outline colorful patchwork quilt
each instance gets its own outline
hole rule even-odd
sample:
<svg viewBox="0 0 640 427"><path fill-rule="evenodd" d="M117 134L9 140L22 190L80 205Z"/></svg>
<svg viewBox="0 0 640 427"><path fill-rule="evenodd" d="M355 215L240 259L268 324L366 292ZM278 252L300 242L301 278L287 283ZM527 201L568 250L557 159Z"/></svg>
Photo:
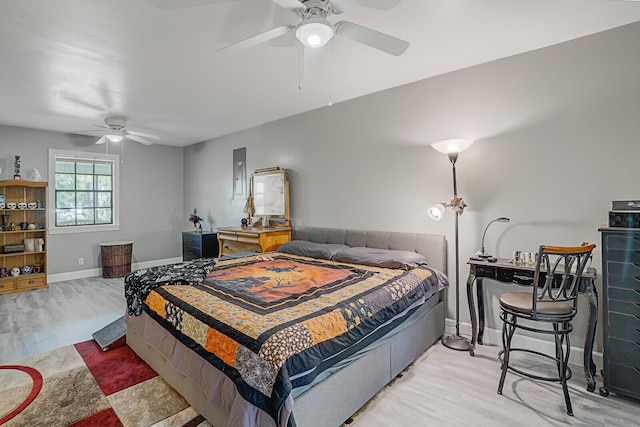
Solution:
<svg viewBox="0 0 640 427"><path fill-rule="evenodd" d="M191 261L147 268L138 270L127 274L124 280L128 314L137 316L141 314L143 300L153 288L166 284L175 284L192 283L196 284L202 282L213 268L216 262L216 258L200 258Z"/></svg>
<svg viewBox="0 0 640 427"><path fill-rule="evenodd" d="M185 283L160 286L150 291L144 302L143 309L181 341L219 369L235 382L238 391L246 400L270 414L279 426L282 406L293 388L311 382L319 372L317 368L330 360L334 362L358 350L388 331L385 326L401 313L405 313L447 285L436 272L424 266L407 271L349 264L274 252L218 262L201 284ZM287 424L296 425L291 418Z"/></svg>

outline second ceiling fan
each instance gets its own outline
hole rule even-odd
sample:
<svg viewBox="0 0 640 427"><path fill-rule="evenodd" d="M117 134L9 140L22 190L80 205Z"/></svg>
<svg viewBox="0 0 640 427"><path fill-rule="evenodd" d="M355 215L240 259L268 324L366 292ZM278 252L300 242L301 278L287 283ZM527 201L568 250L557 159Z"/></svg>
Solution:
<svg viewBox="0 0 640 427"><path fill-rule="evenodd" d="M105 125L94 125L102 130L84 131L85 132L103 132L104 134L101 138L96 141L95 144L104 144L108 142L120 142L124 139L129 139L140 143L144 145L152 145L154 142L147 140L150 139L158 140L159 136L132 130L126 129L126 122L125 118L109 117L105 119Z"/></svg>
<svg viewBox="0 0 640 427"><path fill-rule="evenodd" d="M311 48L319 48L325 45L335 36L341 36L369 46L396 56L401 55L409 46L408 42L360 25L346 21L340 21L334 24L330 23L327 19L330 15L340 14L356 6L363 6L387 9L397 4L399 0L271 0L275 3L293 12L301 19L297 25L283 25L261 33L219 49L219 51L242 50L266 42L294 31L297 39L305 46Z"/></svg>

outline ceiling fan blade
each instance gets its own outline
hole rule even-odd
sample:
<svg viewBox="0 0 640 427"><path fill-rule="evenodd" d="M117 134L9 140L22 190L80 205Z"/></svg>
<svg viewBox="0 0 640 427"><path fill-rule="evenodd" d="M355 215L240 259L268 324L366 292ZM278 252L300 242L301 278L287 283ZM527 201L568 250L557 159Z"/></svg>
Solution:
<svg viewBox="0 0 640 427"><path fill-rule="evenodd" d="M158 140L161 138L160 137L155 135L137 131L130 130L132 131L127 130L127 135L133 135L141 137L154 139Z"/></svg>
<svg viewBox="0 0 640 427"><path fill-rule="evenodd" d="M102 136L99 140L94 143L96 144L103 144L107 142L108 140L107 136L105 135L106 136Z"/></svg>
<svg viewBox="0 0 640 427"><path fill-rule="evenodd" d="M388 10L392 8L398 4L402 0L332 0L331 3L336 14L340 14L345 12L355 7L361 6L375 9L384 10Z"/></svg>
<svg viewBox="0 0 640 427"><path fill-rule="evenodd" d="M304 4L297 0L271 0L275 3L286 9L302 9L306 8Z"/></svg>
<svg viewBox="0 0 640 427"><path fill-rule="evenodd" d="M101 130L97 129L94 129L96 130L82 130L74 131L72 132L78 134L83 133L102 133L106 130L103 129Z"/></svg>
<svg viewBox="0 0 640 427"><path fill-rule="evenodd" d="M405 41L360 25L345 21L341 21L335 24L336 34L388 53L399 57L409 47L409 43Z"/></svg>
<svg viewBox="0 0 640 427"><path fill-rule="evenodd" d="M128 133L128 134L124 137L143 144L148 146L153 144L154 143L138 136Z"/></svg>
<svg viewBox="0 0 640 427"><path fill-rule="evenodd" d="M246 39L227 46L217 50L218 52L223 51L236 51L246 49L268 41L281 36L290 32L295 28L293 25L284 25L253 36Z"/></svg>

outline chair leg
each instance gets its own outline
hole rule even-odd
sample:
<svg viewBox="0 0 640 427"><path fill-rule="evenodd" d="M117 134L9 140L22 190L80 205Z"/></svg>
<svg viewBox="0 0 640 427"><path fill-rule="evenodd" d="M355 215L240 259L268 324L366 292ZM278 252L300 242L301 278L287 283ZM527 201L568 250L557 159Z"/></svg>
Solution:
<svg viewBox="0 0 640 427"><path fill-rule="evenodd" d="M558 331L558 324L554 323L553 325L555 334L556 353L559 376L563 391L568 415L573 417L573 412L568 389L567 380L567 367L569 358L570 346L569 337L567 333L560 334ZM563 329L567 331L566 325L563 325ZM566 346L566 353L563 349L563 346Z"/></svg>
<svg viewBox="0 0 640 427"><path fill-rule="evenodd" d="M511 322L507 322L507 318L508 314L504 312L505 319L503 319L502 341L503 341L503 355L501 368L502 368L497 394L502 395L503 388L509 364L509 360L511 345L512 338L514 334L516 327L516 317L512 315L510 319Z"/></svg>

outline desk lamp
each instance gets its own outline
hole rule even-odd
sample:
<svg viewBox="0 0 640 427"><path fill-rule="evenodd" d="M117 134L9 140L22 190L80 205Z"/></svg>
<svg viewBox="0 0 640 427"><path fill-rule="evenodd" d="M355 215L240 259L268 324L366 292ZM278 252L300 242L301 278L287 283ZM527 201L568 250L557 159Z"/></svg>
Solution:
<svg viewBox="0 0 640 427"><path fill-rule="evenodd" d="M483 234L480 253L476 255L478 257L484 259L492 258L492 255L486 253L485 250L485 236L488 229L491 224L495 222L509 222L511 218L503 217L499 217L489 222L485 229Z"/></svg>
<svg viewBox="0 0 640 427"><path fill-rule="evenodd" d="M428 209L428 213L431 218L435 220L440 220L444 213L446 207L451 207L455 213L455 263L456 273L455 280L456 302L456 334L447 336L442 339L442 344L451 349L462 351L468 351L470 347L469 340L461 336L459 331L460 327L459 322L460 295L459 288L459 249L458 226L458 216L462 214L464 209L467 205L457 194L456 169L455 164L460 153L467 149L473 144L474 140L468 139L451 139L432 143L431 146L436 150L447 155L452 164L453 178L453 197L451 201L447 203L440 203Z"/></svg>

